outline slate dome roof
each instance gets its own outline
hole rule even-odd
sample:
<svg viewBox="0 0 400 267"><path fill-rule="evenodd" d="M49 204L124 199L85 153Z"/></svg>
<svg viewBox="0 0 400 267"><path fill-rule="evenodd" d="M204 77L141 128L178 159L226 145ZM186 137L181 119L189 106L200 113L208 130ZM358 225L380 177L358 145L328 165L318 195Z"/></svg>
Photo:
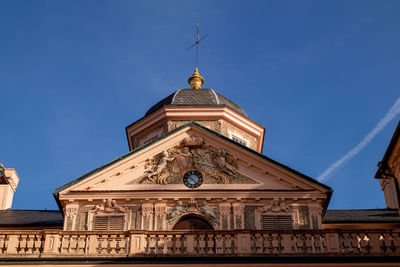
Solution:
<svg viewBox="0 0 400 267"><path fill-rule="evenodd" d="M230 100L221 95L217 93L212 89L180 89L160 101L154 105L146 112L145 116L147 116L163 107L172 105L177 106L224 106L229 108L235 111L241 115L247 118L246 112L239 106Z"/></svg>

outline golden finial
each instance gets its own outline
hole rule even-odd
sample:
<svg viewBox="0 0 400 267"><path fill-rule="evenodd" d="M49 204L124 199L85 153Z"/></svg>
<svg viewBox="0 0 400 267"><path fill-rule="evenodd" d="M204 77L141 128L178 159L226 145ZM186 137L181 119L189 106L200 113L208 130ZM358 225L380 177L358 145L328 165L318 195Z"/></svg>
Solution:
<svg viewBox="0 0 400 267"><path fill-rule="evenodd" d="M195 68L194 73L188 80L188 82L191 86L192 89L201 89L201 87L204 82L204 78L201 76L200 75L197 68Z"/></svg>

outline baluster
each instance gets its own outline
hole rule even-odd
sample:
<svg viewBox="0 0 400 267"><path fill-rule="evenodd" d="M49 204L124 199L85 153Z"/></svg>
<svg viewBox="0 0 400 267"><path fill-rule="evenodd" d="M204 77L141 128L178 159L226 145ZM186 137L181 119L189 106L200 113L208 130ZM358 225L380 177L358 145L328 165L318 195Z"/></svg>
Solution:
<svg viewBox="0 0 400 267"><path fill-rule="evenodd" d="M213 234L208 234L207 237L207 243L206 241L207 249L207 254L214 254L215 246L214 241L215 241L214 237L215 238Z"/></svg>
<svg viewBox="0 0 400 267"><path fill-rule="evenodd" d="M204 254L205 252L205 235L203 234L199 234L199 254Z"/></svg>
<svg viewBox="0 0 400 267"><path fill-rule="evenodd" d="M393 253L398 254L399 254L400 250L400 233L398 232L396 232L392 234L393 242Z"/></svg>
<svg viewBox="0 0 400 267"><path fill-rule="evenodd" d="M60 250L61 254L68 254L69 242L69 240L70 236L68 235L64 235L60 238L62 238L61 243Z"/></svg>
<svg viewBox="0 0 400 267"><path fill-rule="evenodd" d="M294 252L294 240L292 240L292 234L283 234L281 235L282 241L281 243L282 247L282 253L285 254L289 254Z"/></svg>
<svg viewBox="0 0 400 267"><path fill-rule="evenodd" d="M315 233L313 236L313 253L322 253L321 240L321 235L319 233Z"/></svg>
<svg viewBox="0 0 400 267"><path fill-rule="evenodd" d="M296 244L295 242L296 248L296 252L300 253L304 253L305 251L305 247L304 238L302 234L298 234L294 235L296 236Z"/></svg>
<svg viewBox="0 0 400 267"><path fill-rule="evenodd" d="M43 252L44 250L44 237L41 233L40 235L36 235L35 244L34 243L35 249L35 254L39 254Z"/></svg>
<svg viewBox="0 0 400 267"><path fill-rule="evenodd" d="M368 239L367 235L362 233L361 235L360 233L360 249L362 253L368 253Z"/></svg>
<svg viewBox="0 0 400 267"><path fill-rule="evenodd" d="M382 250L380 244L380 234L378 233L372 233L368 235L369 239L369 248L370 248L369 252L374 254L381 253L382 253Z"/></svg>
<svg viewBox="0 0 400 267"><path fill-rule="evenodd" d="M83 255L85 251L86 243L86 236L84 235L79 235L77 239L77 254Z"/></svg>
<svg viewBox="0 0 400 267"><path fill-rule="evenodd" d="M19 238L19 246L17 246L17 251L22 254L26 254L27 248L27 235L20 235Z"/></svg>
<svg viewBox="0 0 400 267"><path fill-rule="evenodd" d="M349 237L350 238L351 250L352 253L357 254L360 252L360 245L359 243L360 239L356 233L351 233Z"/></svg>
<svg viewBox="0 0 400 267"><path fill-rule="evenodd" d="M175 235L175 253L177 254L181 254L182 252L182 246L183 244L182 235Z"/></svg>
<svg viewBox="0 0 400 267"><path fill-rule="evenodd" d="M260 233L256 233L253 235L254 241L254 246L252 250L252 252L259 254L261 254L263 252L262 249L263 248L262 243L262 235Z"/></svg>
<svg viewBox="0 0 400 267"><path fill-rule="evenodd" d="M116 255L116 245L117 247L116 235L109 235L107 239L108 243L108 254L115 255Z"/></svg>
<svg viewBox="0 0 400 267"><path fill-rule="evenodd" d="M99 248L101 256L102 255L106 255L108 251L108 235L100 235L101 239L99 243Z"/></svg>
<svg viewBox="0 0 400 267"><path fill-rule="evenodd" d="M263 253L267 254L271 254L272 253L272 249L271 238L270 234L266 233L264 234L263 235L263 244L262 242L263 249Z"/></svg>
<svg viewBox="0 0 400 267"><path fill-rule="evenodd" d="M162 254L162 248L163 250L162 243L162 236L161 236L158 234L156 234L155 237L155 248L154 250L155 254Z"/></svg>
<svg viewBox="0 0 400 267"><path fill-rule="evenodd" d="M118 241L117 245L118 249L118 254L125 254L127 253L126 249L127 239L125 235L123 234L119 235L118 236Z"/></svg>
<svg viewBox="0 0 400 267"><path fill-rule="evenodd" d="M349 233L342 233L342 238L343 238L342 242L343 248L344 253L350 252L351 250L351 244L349 238Z"/></svg>
<svg viewBox="0 0 400 267"><path fill-rule="evenodd" d="M272 233L271 236L271 246L272 250L271 253L274 254L278 254L280 250L279 245L279 235L276 233Z"/></svg>
<svg viewBox="0 0 400 267"><path fill-rule="evenodd" d="M160 253L165 254L169 253L168 252L167 242L167 238L166 235L159 235L159 243Z"/></svg>
<svg viewBox="0 0 400 267"><path fill-rule="evenodd" d="M216 254L222 254L224 251L223 242L223 238L222 234L216 234L215 238L216 240L215 239Z"/></svg>
<svg viewBox="0 0 400 267"><path fill-rule="evenodd" d="M312 243L311 234L309 233L305 233L304 236L304 250L306 254L311 254L313 251L312 247Z"/></svg>
<svg viewBox="0 0 400 267"><path fill-rule="evenodd" d="M226 254L230 254L234 253L231 251L234 249L232 245L232 244L234 241L231 235L230 234L226 234L224 235L225 239L225 249L224 253Z"/></svg>
<svg viewBox="0 0 400 267"><path fill-rule="evenodd" d="M174 250L173 245L173 236L171 235L167 235L167 254L172 254L174 253L173 248Z"/></svg>
<svg viewBox="0 0 400 267"><path fill-rule="evenodd" d="M26 242L25 240L26 244L26 249L25 253L28 254L33 254L34 241L33 238L34 240L34 235L26 235Z"/></svg>
<svg viewBox="0 0 400 267"><path fill-rule="evenodd" d="M150 254L154 254L155 253L156 243L156 236L154 235L149 235L149 249L148 253Z"/></svg>
<svg viewBox="0 0 400 267"><path fill-rule="evenodd" d="M392 254L393 252L393 239L390 233L384 233L383 235L382 246L386 254Z"/></svg>
<svg viewBox="0 0 400 267"><path fill-rule="evenodd" d="M78 244L77 240L78 242L78 236L76 235L72 235L70 241L70 249L71 253L76 254L77 254L78 249L77 248Z"/></svg>

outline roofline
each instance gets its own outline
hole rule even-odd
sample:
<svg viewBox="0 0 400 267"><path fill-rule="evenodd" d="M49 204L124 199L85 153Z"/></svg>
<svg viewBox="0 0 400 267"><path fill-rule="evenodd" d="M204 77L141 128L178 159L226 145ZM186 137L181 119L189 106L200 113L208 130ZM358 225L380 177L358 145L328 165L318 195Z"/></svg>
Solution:
<svg viewBox="0 0 400 267"><path fill-rule="evenodd" d="M385 173L386 170L388 166L387 163L392 153L394 148L395 148L396 144L400 137L400 121L399 121L390 142L382 159L378 165L378 169L374 177L378 179L382 179L383 173Z"/></svg>
<svg viewBox="0 0 400 267"><path fill-rule="evenodd" d="M181 126L174 129L143 145L135 149L130 151L122 156L107 163L93 170L74 180L57 188L56 188L54 193L58 193L63 190L82 180L91 175L99 172L105 168L112 165L129 156L163 139L182 129L187 126L191 123L196 123L192 121L189 121L189 122L182 125Z"/></svg>
<svg viewBox="0 0 400 267"><path fill-rule="evenodd" d="M121 160L126 158L145 148L150 146L155 143L189 126L193 125L223 139L252 153L266 160L287 170L307 180L312 183L324 188L328 190L327 195L327 199L329 200L333 190L332 188L314 179L291 168L249 148L234 141L225 136L218 133L199 124L194 121L190 121L174 129L155 139L150 142L143 145L112 161L103 165L88 173L62 186L55 189L56 199L57 200L59 192L83 180L89 176L93 174L97 173L109 166L113 165ZM329 201L325 205L324 209L325 211Z"/></svg>
<svg viewBox="0 0 400 267"><path fill-rule="evenodd" d="M228 106L224 104L207 104L209 105L199 104L197 105L193 104L189 105L185 104L167 104L169 105L165 105L159 109L149 114L144 116L125 127L125 129L129 128L130 127L143 119L166 107L169 106L177 107L181 106L186 107L223 107L227 108L232 111L245 118L249 120L254 123L255 123L263 128L265 128L264 126L257 122L253 120L248 117L242 115L236 111L232 109Z"/></svg>

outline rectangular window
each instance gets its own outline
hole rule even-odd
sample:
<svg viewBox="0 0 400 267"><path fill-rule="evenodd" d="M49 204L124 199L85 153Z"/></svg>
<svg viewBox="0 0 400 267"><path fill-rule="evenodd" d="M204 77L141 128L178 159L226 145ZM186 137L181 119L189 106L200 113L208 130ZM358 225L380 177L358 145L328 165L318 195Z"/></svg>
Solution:
<svg viewBox="0 0 400 267"><path fill-rule="evenodd" d="M120 216L116 215L114 216L95 216L94 219L94 230L124 230L124 216Z"/></svg>
<svg viewBox="0 0 400 267"><path fill-rule="evenodd" d="M247 146L247 142L242 139L239 138L235 136L232 136L232 140L242 145Z"/></svg>
<svg viewBox="0 0 400 267"><path fill-rule="evenodd" d="M276 215L278 216L272 215L262 215L262 229L265 230L289 230L293 229L292 216L290 215Z"/></svg>

